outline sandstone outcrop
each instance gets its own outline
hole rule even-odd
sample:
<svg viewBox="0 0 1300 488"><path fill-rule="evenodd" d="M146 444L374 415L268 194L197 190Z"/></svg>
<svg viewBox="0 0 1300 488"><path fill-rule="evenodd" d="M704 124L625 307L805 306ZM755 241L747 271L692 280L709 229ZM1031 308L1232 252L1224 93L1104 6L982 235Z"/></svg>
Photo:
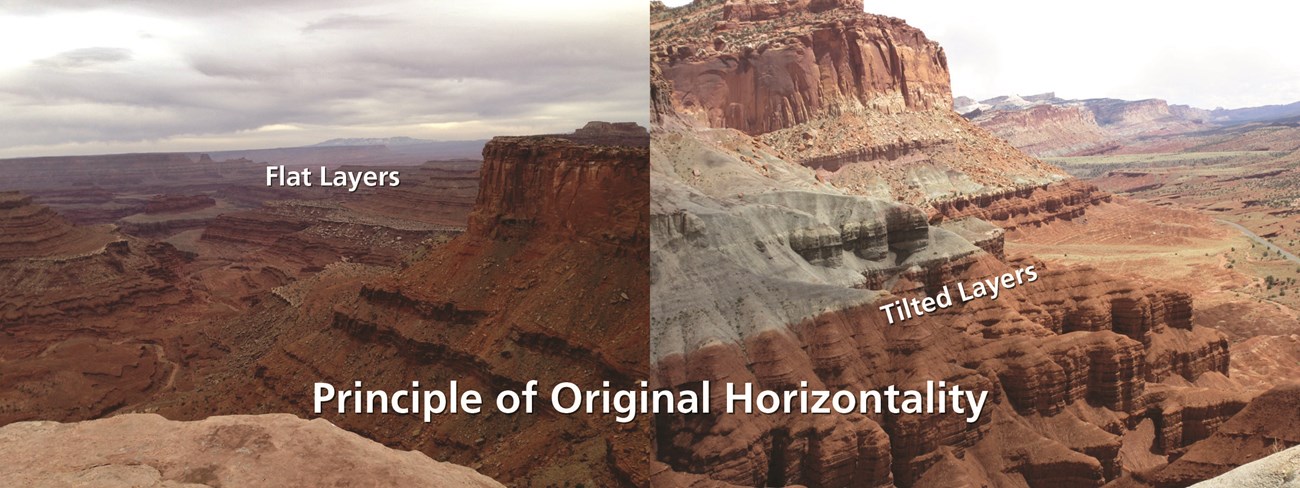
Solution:
<svg viewBox="0 0 1300 488"><path fill-rule="evenodd" d="M1090 207L1112 200L1112 196L1090 184L1075 179L1061 183L1032 186L977 195L965 196L932 203L935 217L945 219L976 217L996 224L1011 233L1045 225L1057 221L1067 221L1083 217Z"/></svg>
<svg viewBox="0 0 1300 488"><path fill-rule="evenodd" d="M29 197L9 193L0 195L0 248L6 253L0 261L0 280L6 284L0 291L0 339L4 340L5 360L0 366L0 424L36 418L64 420L87 418L103 414L156 392L174 369L165 359L157 342L130 338L126 331L137 328L140 316L191 300L190 288L178 277L178 270L191 258L168 244L149 242L114 234L106 226L86 227L73 226L46 207L32 204ZM105 317L120 314L133 325L118 327Z"/></svg>
<svg viewBox="0 0 1300 488"><path fill-rule="evenodd" d="M133 414L77 423L25 422L0 427L0 456L9 461L0 468L0 476L14 486L45 487L161 487L280 486L430 486L500 487L504 486L465 467L435 461L420 453L394 450L339 428L322 419L308 421L287 414L217 417L191 422L170 421L154 414Z"/></svg>
<svg viewBox="0 0 1300 488"><path fill-rule="evenodd" d="M1214 478L1192 485L1196 488L1231 488L1240 487L1263 488L1284 488L1300 477L1300 447L1293 447L1246 464Z"/></svg>
<svg viewBox="0 0 1300 488"><path fill-rule="evenodd" d="M1167 466L1144 472L1135 473L1133 477L1138 484L1163 488L1185 486L1220 475L1239 466L1300 444L1300 434L1293 428L1300 419L1300 384L1287 384L1262 393L1202 440L1195 442Z"/></svg>
<svg viewBox="0 0 1300 488"><path fill-rule="evenodd" d="M1030 154L1038 156L1058 156L1091 151L1106 144L1110 138L1108 133L1099 126L1093 112L1082 106L1037 105L1022 110L996 111L976 119L981 127L1005 139L1014 146Z"/></svg>

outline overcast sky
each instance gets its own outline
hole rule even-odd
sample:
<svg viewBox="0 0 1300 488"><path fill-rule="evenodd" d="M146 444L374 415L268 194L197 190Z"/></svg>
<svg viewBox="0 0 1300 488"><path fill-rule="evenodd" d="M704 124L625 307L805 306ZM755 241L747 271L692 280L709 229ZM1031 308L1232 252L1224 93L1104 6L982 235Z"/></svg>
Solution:
<svg viewBox="0 0 1300 488"><path fill-rule="evenodd" d="M488 138L495 135L568 132L591 119L648 123L648 15L645 0L539 2L535 0L500 1L178 0L0 0L0 157L145 151L190 151L306 145L332 138L405 136L441 140Z"/></svg>
<svg viewBox="0 0 1300 488"><path fill-rule="evenodd" d="M965 95L980 99L1009 94L1027 95L1052 91L1065 98L1110 97L1128 99L1158 98L1205 108L1234 108L1300 101L1300 56L1294 52L1300 43L1296 36L1300 9L1289 2L1255 0L1168 2L1133 0L1101 0L1082 2L935 0L865 0L866 11L903 18L943 46L947 52L955 95ZM689 2L677 0L665 2L675 6Z"/></svg>

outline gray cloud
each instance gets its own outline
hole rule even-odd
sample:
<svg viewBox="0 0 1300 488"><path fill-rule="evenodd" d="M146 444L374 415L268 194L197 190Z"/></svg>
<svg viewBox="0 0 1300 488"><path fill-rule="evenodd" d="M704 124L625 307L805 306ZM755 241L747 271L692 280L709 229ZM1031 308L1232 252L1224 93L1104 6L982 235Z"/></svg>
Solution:
<svg viewBox="0 0 1300 488"><path fill-rule="evenodd" d="M128 49L108 47L88 47L63 52L51 57L37 60L33 63L39 66L57 69L71 69L87 67L94 65L119 62L131 59L132 51Z"/></svg>
<svg viewBox="0 0 1300 488"><path fill-rule="evenodd" d="M303 32L311 32L320 30L339 29L370 29L383 27L396 23L397 19L387 16L368 16L348 14L336 14L320 20L309 23L303 28Z"/></svg>
<svg viewBox="0 0 1300 488"><path fill-rule="evenodd" d="M647 21L643 2L626 0L635 6L595 1L568 11L557 5L515 1L513 9L440 8L440 4L395 2L354 10L318 10L287 15L261 16L256 9L223 11L220 15L175 12L169 7L142 14L153 19L163 12L164 27L150 28L139 49L109 52L101 48L77 49L48 58L47 68L5 69L0 63L0 126L0 156L69 152L107 152L115 149L208 150L258 146L306 144L333 137L402 135L438 139L467 139L496 135L568 131L591 119L648 121ZM117 61L113 70L47 69L51 66L75 67ZM62 11L50 10L34 16L58 19ZM55 2L69 9L77 2ZM381 12L404 12L399 18Z"/></svg>

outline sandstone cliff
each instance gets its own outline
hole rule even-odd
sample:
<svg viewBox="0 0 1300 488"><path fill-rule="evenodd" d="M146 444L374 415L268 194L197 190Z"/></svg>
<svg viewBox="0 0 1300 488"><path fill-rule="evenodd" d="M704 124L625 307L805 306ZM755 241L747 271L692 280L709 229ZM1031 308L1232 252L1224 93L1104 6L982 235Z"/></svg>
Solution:
<svg viewBox="0 0 1300 488"><path fill-rule="evenodd" d="M664 102L671 104L674 116L690 126L734 129L759 138L785 159L817 169L819 177L850 193L905 202L924 207L934 201L1047 184L1066 178L1062 171L1026 156L959 117L953 111L945 51L919 31L898 19L862 13L862 2L799 1L787 2L733 2L667 9L654 15L652 30L652 63L661 74ZM656 111L663 113L663 103L656 102Z"/></svg>
<svg viewBox="0 0 1300 488"><path fill-rule="evenodd" d="M43 487L166 487L275 486L429 486L502 487L498 483L467 468L433 460L420 453L394 450L336 427L321 419L308 421L286 414L255 416L214 417L194 422L168 421L157 415L133 414L77 423L35 422L16 423L0 428L0 454L7 462L0 466L0 477L12 486Z"/></svg>

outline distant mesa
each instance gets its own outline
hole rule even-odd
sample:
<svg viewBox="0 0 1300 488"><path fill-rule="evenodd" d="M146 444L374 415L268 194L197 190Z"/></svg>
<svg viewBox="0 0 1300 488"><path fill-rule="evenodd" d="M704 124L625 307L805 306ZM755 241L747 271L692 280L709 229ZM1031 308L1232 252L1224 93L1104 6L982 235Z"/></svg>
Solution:
<svg viewBox="0 0 1300 488"><path fill-rule="evenodd" d="M584 127L576 129L573 134L561 135L559 136L575 142L586 144L622 146L649 146L649 134L647 129L634 122L617 122L613 123L600 121L593 121L587 123Z"/></svg>
<svg viewBox="0 0 1300 488"><path fill-rule="evenodd" d="M1071 99L1060 98L1053 92L1027 96L1007 95L977 101L969 97L956 97L953 102L954 110L973 122L1030 154L1041 157L1084 156L1114 153L1122 148L1131 152L1135 142L1146 142L1162 152L1180 149L1177 141L1160 142L1168 138L1257 122L1274 121L1293 124L1300 115L1300 103L1249 108L1208 110L1184 105L1171 104L1160 99L1126 100L1109 98Z"/></svg>
<svg viewBox="0 0 1300 488"><path fill-rule="evenodd" d="M438 141L400 136L398 137L376 138L336 138L308 146L311 147L363 146L376 145L392 146L396 146L442 142L450 142L448 141Z"/></svg>
<svg viewBox="0 0 1300 488"><path fill-rule="evenodd" d="M34 204L32 197L18 192L0 192L0 260L77 255L101 249L114 239L111 235L101 229L76 227L54 211L43 205Z"/></svg>
<svg viewBox="0 0 1300 488"><path fill-rule="evenodd" d="M589 137L615 135L642 136L648 136L647 129L634 122L615 122L591 121L581 128L575 130L574 135L581 137Z"/></svg>

